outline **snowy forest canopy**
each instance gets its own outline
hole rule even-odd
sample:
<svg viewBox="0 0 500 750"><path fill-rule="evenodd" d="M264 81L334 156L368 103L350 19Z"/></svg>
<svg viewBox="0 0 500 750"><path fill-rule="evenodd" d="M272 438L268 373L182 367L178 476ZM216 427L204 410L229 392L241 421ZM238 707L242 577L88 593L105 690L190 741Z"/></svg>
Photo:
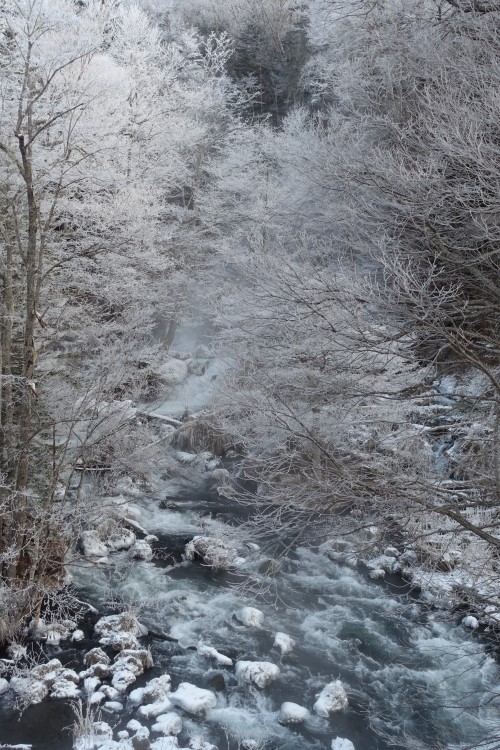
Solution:
<svg viewBox="0 0 500 750"><path fill-rule="evenodd" d="M172 370L164 369L177 327L202 323L223 366L216 399L186 438L242 460L245 477L259 489L245 498L241 486L226 486L225 493L256 504L255 528L326 529L341 540L377 525L391 542L411 539L421 560L442 571L460 564L495 607L499 530L500 482L499 444L500 8L488 0L311 0L300 5L290 0L150 0L139 5L111 0L0 0L0 368L0 641L13 636L25 616L38 610L65 582L65 565L83 531L97 523L113 530L113 509L103 510L95 487L90 500L84 479L90 470L102 470L101 495L122 475L143 480L162 465L165 446L151 423L140 417L171 385ZM435 450L448 410L453 410L454 439Z"/></svg>

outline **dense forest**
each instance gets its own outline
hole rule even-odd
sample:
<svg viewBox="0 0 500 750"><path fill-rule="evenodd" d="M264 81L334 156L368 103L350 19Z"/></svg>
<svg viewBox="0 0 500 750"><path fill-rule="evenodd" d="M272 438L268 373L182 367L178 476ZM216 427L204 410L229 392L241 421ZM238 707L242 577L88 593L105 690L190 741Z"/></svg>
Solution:
<svg viewBox="0 0 500 750"><path fill-rule="evenodd" d="M445 591L448 609L459 607L494 631L499 615L500 485L500 6L493 0L176 0L0 0L0 642L8 645L33 636L41 619L62 623L81 610L80 594L68 584L68 566L82 557L99 560L130 531L118 504L109 500L117 486L150 487L154 476L174 471L172 450L223 457L218 496L252 511L245 523L261 544L277 536L367 562L372 580L396 573L424 588ZM158 408L184 379L204 375L207 360L217 363L209 397L199 410L185 400L185 412L160 421ZM199 353L181 357L177 341L188 330Z"/></svg>

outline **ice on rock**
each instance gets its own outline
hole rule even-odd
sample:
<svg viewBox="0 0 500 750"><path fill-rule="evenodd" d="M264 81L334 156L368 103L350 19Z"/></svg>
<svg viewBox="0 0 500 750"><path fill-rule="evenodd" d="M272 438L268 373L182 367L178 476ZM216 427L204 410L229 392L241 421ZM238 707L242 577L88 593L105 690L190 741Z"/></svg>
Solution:
<svg viewBox="0 0 500 750"><path fill-rule="evenodd" d="M178 735L182 730L182 719L177 713L173 712L159 715L156 720L156 722L152 727L152 731L158 733L165 735Z"/></svg>
<svg viewBox="0 0 500 750"><path fill-rule="evenodd" d="M201 559L203 563L217 570L225 570L230 569L233 565L235 560L238 556L237 550L218 538L198 535L193 538L185 547L185 556L187 560Z"/></svg>
<svg viewBox="0 0 500 750"><path fill-rule="evenodd" d="M258 609L251 607L244 607L235 612L236 619L244 625L248 627L261 627L264 620L264 613Z"/></svg>
<svg viewBox="0 0 500 750"><path fill-rule="evenodd" d="M462 623L464 626L475 630L479 627L479 621L475 617L468 615L470 616L467 616L462 619Z"/></svg>
<svg viewBox="0 0 500 750"><path fill-rule="evenodd" d="M233 662L230 658L222 654L212 647L205 645L201 642L199 642L197 648L198 653L203 656L215 659L218 665L228 666L232 666Z"/></svg>
<svg viewBox="0 0 500 750"><path fill-rule="evenodd" d="M278 719L280 723L287 724L296 724L304 722L309 718L310 714L308 709L292 702L284 702L281 707Z"/></svg>
<svg viewBox="0 0 500 750"><path fill-rule="evenodd" d="M87 530L82 533L81 538L81 544L84 556L93 560L97 559L108 558L109 551L105 543L100 540L99 533L97 530Z"/></svg>
<svg viewBox="0 0 500 750"><path fill-rule="evenodd" d="M317 695L317 699L312 709L320 716L328 718L330 714L345 709L348 705L348 699L344 688L340 680L335 680L325 686L321 692Z"/></svg>
<svg viewBox="0 0 500 750"><path fill-rule="evenodd" d="M280 670L278 666L270 662L237 661L235 670L238 680L244 682L255 685L259 688L264 688L276 679L280 675Z"/></svg>
<svg viewBox="0 0 500 750"><path fill-rule="evenodd" d="M85 638L85 635L83 631L79 629L77 629L72 633L71 640L75 642L79 642Z"/></svg>
<svg viewBox="0 0 500 750"><path fill-rule="evenodd" d="M106 703L105 701L103 708L113 713L118 713L122 711L124 707L122 703L117 701L107 701Z"/></svg>
<svg viewBox="0 0 500 750"><path fill-rule="evenodd" d="M350 740L343 738L338 737L333 740L331 746L331 750L355 750L355 746Z"/></svg>
<svg viewBox="0 0 500 750"><path fill-rule="evenodd" d="M375 568L370 570L369 575L371 579L376 580L380 579L384 579L386 574L386 571L381 568Z"/></svg>
<svg viewBox="0 0 500 750"><path fill-rule="evenodd" d="M209 690L199 688L189 683L185 682L180 684L176 691L169 694L169 699L171 703L187 712L195 715L200 714L209 709L215 708L217 704L217 699L214 693Z"/></svg>
<svg viewBox="0 0 500 750"><path fill-rule="evenodd" d="M8 680L4 678L0 678L0 695L1 695L6 692L9 688L9 684Z"/></svg>
<svg viewBox="0 0 500 750"><path fill-rule="evenodd" d="M291 637L286 634L281 632L277 632L275 636L274 643L273 645L278 648L279 648L282 654L283 655L292 651L295 644L295 641Z"/></svg>

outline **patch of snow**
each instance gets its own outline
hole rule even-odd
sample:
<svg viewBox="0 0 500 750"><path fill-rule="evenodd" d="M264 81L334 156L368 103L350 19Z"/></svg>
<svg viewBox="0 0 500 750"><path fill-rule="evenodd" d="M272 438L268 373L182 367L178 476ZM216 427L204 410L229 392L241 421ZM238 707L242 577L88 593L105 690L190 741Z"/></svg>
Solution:
<svg viewBox="0 0 500 750"><path fill-rule="evenodd" d="M310 716L310 711L306 708L292 702L284 702L281 706L278 719L280 723L289 724L295 724L305 722Z"/></svg>
<svg viewBox="0 0 500 750"><path fill-rule="evenodd" d="M176 691L169 694L169 700L176 706L189 713L196 714L200 714L209 709L217 707L217 699L215 695L212 691L199 688L187 682L183 682L179 686Z"/></svg>
<svg viewBox="0 0 500 750"><path fill-rule="evenodd" d="M103 708L113 713L118 713L122 711L124 707L122 703L118 701L107 701L106 703L105 701Z"/></svg>
<svg viewBox="0 0 500 750"><path fill-rule="evenodd" d="M270 662L238 661L235 669L238 680L244 682L255 685L259 688L264 688L276 679L280 675L280 670L278 666Z"/></svg>
<svg viewBox="0 0 500 750"><path fill-rule="evenodd" d="M77 629L72 633L71 640L74 642L78 642L84 639L85 635L83 631L79 629Z"/></svg>
<svg viewBox="0 0 500 750"><path fill-rule="evenodd" d="M325 686L321 692L316 696L317 700L314 704L313 709L318 715L327 718L332 713L345 709L348 705L348 699L344 688L340 680L335 680Z"/></svg>
<svg viewBox="0 0 500 750"><path fill-rule="evenodd" d="M9 688L9 684L8 680L4 678L0 678L0 695L1 695L6 692Z"/></svg>
<svg viewBox="0 0 500 750"><path fill-rule="evenodd" d="M136 536L132 530L126 529L122 529L114 535L106 538L105 543L109 551L114 552L131 548L136 542Z"/></svg>

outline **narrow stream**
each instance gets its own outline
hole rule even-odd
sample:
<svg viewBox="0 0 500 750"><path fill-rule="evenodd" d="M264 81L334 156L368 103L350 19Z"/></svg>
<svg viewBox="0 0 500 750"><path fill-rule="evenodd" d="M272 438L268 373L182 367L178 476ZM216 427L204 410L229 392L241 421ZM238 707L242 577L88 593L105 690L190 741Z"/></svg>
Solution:
<svg viewBox="0 0 500 750"><path fill-rule="evenodd" d="M276 560L277 553L261 547L244 524L246 510L219 497L208 474L194 473L176 488L168 481L157 497L137 497L130 501L140 510L140 523L158 538L153 561L131 561L127 552L112 554L110 564L97 567L84 563L71 569L80 596L104 614L130 607L155 635L146 638L156 665L139 679L134 687L168 671L174 690L181 681L216 691L218 706L198 719L183 715L183 730L178 743L184 747L191 735L200 734L223 750L238 750L243 739L257 740L256 747L268 750L328 750L335 736L350 738L357 750L386 750L396 748L457 750L483 741L483 750L498 746L486 739L500 733L498 703L492 698L498 687L499 667L478 636L455 624L451 615L421 603L401 582L372 581L363 571L335 562L319 549L291 546L286 556ZM49 700L27 709L20 718L12 709L12 698L7 693L0 697L0 743L32 743L34 750L71 750L71 734L64 730L73 722L69 703ZM186 542L199 532L231 541L245 559L237 574L221 573L181 557ZM326 719L313 714L304 724L282 726L277 720L281 704L287 700L312 709L316 695L329 681L341 679L349 698L349 708ZM237 682L234 667L220 667L198 653L195 647L201 640L234 660L265 660L280 666L280 677L263 691ZM45 647L46 654L78 669L84 652L97 644L90 620L86 626L86 639L76 646ZM245 627L233 615L243 606L259 607L265 615L262 627ZM134 706L127 705L122 715L101 716L119 731L136 715ZM284 655L273 645L276 632L285 632L296 642L292 651ZM174 509L161 509L165 496L176 502ZM251 583L258 579L262 590L256 593Z"/></svg>

